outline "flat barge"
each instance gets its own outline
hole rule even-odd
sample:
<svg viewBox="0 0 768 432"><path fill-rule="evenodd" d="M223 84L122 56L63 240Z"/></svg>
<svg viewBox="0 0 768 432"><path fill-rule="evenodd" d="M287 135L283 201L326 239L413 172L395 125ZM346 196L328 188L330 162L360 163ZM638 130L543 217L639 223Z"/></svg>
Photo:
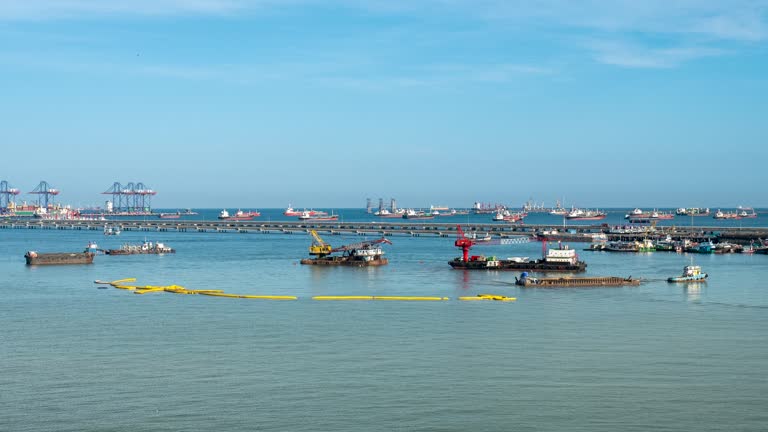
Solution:
<svg viewBox="0 0 768 432"><path fill-rule="evenodd" d="M59 265L82 264L92 264L95 254L92 252L68 253L40 253L33 251L28 251L24 256L26 261L26 265Z"/></svg>
<svg viewBox="0 0 768 432"><path fill-rule="evenodd" d="M524 287L593 287L616 286L636 286L641 284L639 279L626 278L610 276L606 277L571 277L549 278L533 278L523 274L520 278L516 278L515 284Z"/></svg>
<svg viewBox="0 0 768 432"><path fill-rule="evenodd" d="M105 254L110 255L124 255L147 254L160 254L175 253L175 250L159 242L155 243L146 241L139 245L125 244L118 249L109 249L104 251Z"/></svg>

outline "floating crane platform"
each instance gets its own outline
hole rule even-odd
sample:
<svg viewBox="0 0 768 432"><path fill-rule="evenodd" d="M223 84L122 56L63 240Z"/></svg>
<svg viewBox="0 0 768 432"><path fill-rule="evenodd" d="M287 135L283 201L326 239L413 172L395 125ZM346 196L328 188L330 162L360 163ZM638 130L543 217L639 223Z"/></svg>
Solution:
<svg viewBox="0 0 768 432"><path fill-rule="evenodd" d="M313 239L312 245L309 248L309 253L316 257L303 259L299 262L304 265L343 266L363 267L372 266L379 266L388 264L388 259L383 257L383 252L380 245L384 243L389 244L393 244L389 240L383 237L377 240L365 241L333 248L319 236L314 229L309 232ZM331 255L335 253L341 253L341 255Z"/></svg>

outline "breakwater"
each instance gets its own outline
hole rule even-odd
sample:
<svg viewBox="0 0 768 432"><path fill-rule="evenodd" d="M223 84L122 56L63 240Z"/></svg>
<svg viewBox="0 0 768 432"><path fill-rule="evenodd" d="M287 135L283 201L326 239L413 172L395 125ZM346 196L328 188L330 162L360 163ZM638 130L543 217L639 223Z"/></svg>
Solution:
<svg viewBox="0 0 768 432"><path fill-rule="evenodd" d="M129 220L61 220L31 219L7 219L0 222L0 229L80 230L101 231L106 227L117 227L123 231L160 232L252 233L273 234L302 234L314 229L319 232L334 235L386 236L399 235L417 237L425 236L438 237L455 237L457 223L393 222L337 222L273 221L199 221ZM768 228L748 227L678 226L648 227L630 232L603 225L567 226L567 232L580 234L603 233L611 240L629 240L670 236L674 239L713 240L747 244L755 240L768 238ZM532 224L462 223L464 232L489 234L498 239L523 236L532 236L546 231L563 230L562 225Z"/></svg>

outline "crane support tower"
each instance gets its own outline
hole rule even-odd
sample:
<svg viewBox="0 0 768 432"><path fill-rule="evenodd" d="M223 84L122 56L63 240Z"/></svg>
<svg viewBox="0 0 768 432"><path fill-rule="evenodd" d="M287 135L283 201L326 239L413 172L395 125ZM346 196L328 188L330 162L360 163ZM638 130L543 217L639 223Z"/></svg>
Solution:
<svg viewBox="0 0 768 432"><path fill-rule="evenodd" d="M37 203L39 207L44 208L48 208L50 204L52 207L54 199L60 192L58 189L52 188L46 181L42 181L33 189L34 190L28 193L38 195Z"/></svg>
<svg viewBox="0 0 768 432"><path fill-rule="evenodd" d="M101 194L111 195L111 211L117 213L144 214L151 214L151 198L158 193L141 182L134 183L132 182L122 186L119 182L115 182L108 190Z"/></svg>
<svg viewBox="0 0 768 432"><path fill-rule="evenodd" d="M0 213L6 212L10 205L15 202L14 197L20 194L20 190L15 188L10 187L9 183L4 180L0 182Z"/></svg>

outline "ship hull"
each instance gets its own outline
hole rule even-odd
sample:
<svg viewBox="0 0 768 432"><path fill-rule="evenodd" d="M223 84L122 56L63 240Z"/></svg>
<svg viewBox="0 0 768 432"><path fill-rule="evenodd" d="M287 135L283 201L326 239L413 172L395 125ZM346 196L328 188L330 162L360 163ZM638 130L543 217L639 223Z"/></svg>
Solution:
<svg viewBox="0 0 768 432"><path fill-rule="evenodd" d="M85 252L83 253L36 253L32 254L28 253L25 256L26 264L31 266L36 265L60 265L83 264L92 264L95 254L90 252Z"/></svg>
<svg viewBox="0 0 768 432"><path fill-rule="evenodd" d="M344 256L336 256L334 257L311 258L303 259L299 262L303 265L332 266L370 267L371 266L380 266L388 264L388 258L379 258L368 260L357 259L356 257Z"/></svg>
<svg viewBox="0 0 768 432"><path fill-rule="evenodd" d="M463 261L460 257L448 262L451 268L465 270L490 270L548 272L585 272L587 264L583 262L578 262L577 264L561 263L556 263L540 261L519 262L510 260L488 261Z"/></svg>
<svg viewBox="0 0 768 432"><path fill-rule="evenodd" d="M605 214L601 216L585 217L570 217L566 216L566 219L571 220L601 220L606 218Z"/></svg>

